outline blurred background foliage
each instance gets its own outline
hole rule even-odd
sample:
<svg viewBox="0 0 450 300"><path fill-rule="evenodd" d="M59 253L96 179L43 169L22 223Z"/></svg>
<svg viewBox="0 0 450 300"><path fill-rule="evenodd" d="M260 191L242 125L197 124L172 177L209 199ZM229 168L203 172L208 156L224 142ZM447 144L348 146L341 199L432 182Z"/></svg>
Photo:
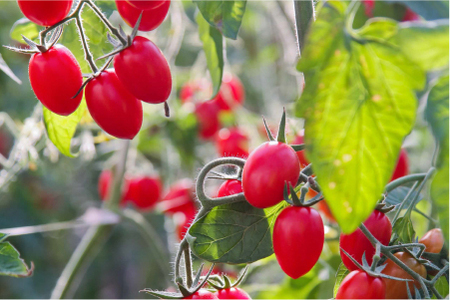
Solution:
<svg viewBox="0 0 450 300"><path fill-rule="evenodd" d="M169 102L172 112L170 118L165 118L162 106L145 105L144 125L138 137L133 141L127 168L128 173L142 172L159 174L166 189L180 178L195 178L197 170L206 162L218 156L214 143L197 138L197 121L190 105L180 105L179 92L182 85L195 79L208 78L206 63L195 21L196 6L190 1L173 1L166 21L156 30L146 35L160 47L170 63L174 80L174 87ZM302 78L294 68L298 57L294 26L293 6L291 1L249 1L237 41L227 40L225 70L239 77L245 87L245 104L233 114L221 114L222 125L239 125L250 136L250 150L266 139L261 129L261 114L272 124L277 124L283 105L290 109L301 91ZM78 127L73 144L77 147L94 142L96 148L88 147L75 158L69 158L58 154L57 150L42 137L38 148L39 158L31 158L22 172L11 182L0 189L0 229L73 220L81 215L90 207L100 207L101 203L97 190L97 183L100 172L111 165L118 144L91 124L88 119ZM167 288L161 271L147 244L132 225L124 223L115 227L110 238L96 257L72 294L73 298L148 298L138 291L149 286L158 290ZM8 238L28 264L31 260L35 266L34 276L28 278L0 277L0 298L48 298L57 280L86 228L77 228ZM328 221L327 243L320 261L308 274L297 280L286 277L272 256L253 264L244 287L254 298L331 298L337 269L340 262L337 239L338 228ZM0 71L0 111L8 114L20 128L32 113L37 102L29 84L27 72L28 56L11 52L1 47L0 53L13 71L24 83L20 86ZM416 127L403 143L409 154L410 172L425 172L428 168L434 148L434 140L423 118L424 101L422 97ZM146 219L153 225L167 250L168 260L173 257L177 240L173 221L156 210L145 214ZM0 44L5 45L19 45L10 36L11 27L22 15L15 1L0 1ZM377 2L374 11L374 16L385 16L401 21L407 8L403 3ZM115 25L120 24L130 33L130 28L121 21L113 1L97 1ZM13 136L2 125L0 133L3 137L0 142L0 149L5 155L11 150ZM422 236L428 229L429 224L425 218L413 213L414 227L418 236ZM302 127L302 120L290 118L288 122L288 135L291 140ZM354 27L361 27L367 19L362 6L355 17ZM424 213L435 215L428 201L421 201L418 206ZM221 266L222 270L236 273L241 267ZM167 275L171 274L172 265L166 265ZM87 139L86 134L92 131L94 135Z"/></svg>

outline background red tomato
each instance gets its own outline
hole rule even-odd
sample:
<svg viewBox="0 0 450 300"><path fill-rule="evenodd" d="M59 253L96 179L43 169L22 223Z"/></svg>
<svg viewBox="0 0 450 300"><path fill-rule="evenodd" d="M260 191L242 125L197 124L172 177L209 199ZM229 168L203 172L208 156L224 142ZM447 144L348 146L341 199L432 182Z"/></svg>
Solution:
<svg viewBox="0 0 450 300"><path fill-rule="evenodd" d="M251 299L251 297L243 290L239 288L230 288L226 289L222 289L220 290L215 293L219 300L220 299Z"/></svg>
<svg viewBox="0 0 450 300"><path fill-rule="evenodd" d="M213 100L217 103L221 110L229 111L240 105L244 102L245 97L245 93L244 88L241 82L237 77L230 74L225 74L223 78L222 84L219 92Z"/></svg>
<svg viewBox="0 0 450 300"><path fill-rule="evenodd" d="M195 110L195 114L197 118L199 126L199 134L200 138L205 139L209 139L215 136L220 128L220 124L219 115L220 110L216 103L212 101L205 101L207 102L197 103Z"/></svg>
<svg viewBox="0 0 450 300"><path fill-rule="evenodd" d="M191 214L191 211L195 213L196 209L195 205L194 188L194 183L189 179L183 179L178 181L171 186L167 194L163 198L160 204L163 211L168 214L172 215L178 212L181 212L187 215Z"/></svg>
<svg viewBox="0 0 450 300"><path fill-rule="evenodd" d="M393 174L391 180L392 181L396 179L407 175L409 171L408 162L408 157L407 153L405 149L401 149L397 163Z"/></svg>
<svg viewBox="0 0 450 300"><path fill-rule="evenodd" d="M231 156L244 158L248 157L249 142L249 138L240 128L234 127L236 128L224 128L219 131L216 140L216 148L219 155L224 157Z"/></svg>
<svg viewBox="0 0 450 300"><path fill-rule="evenodd" d="M133 178L129 181L129 185L126 197L127 200L132 202L137 208L147 210L153 208L158 201L160 200L161 196L162 185L160 179L155 176L139 176Z"/></svg>
<svg viewBox="0 0 450 300"><path fill-rule="evenodd" d="M100 175L98 182L98 189L99 195L101 200L106 200L108 199L111 186L112 179L112 174L111 170L103 170ZM120 202L123 206L125 204L127 200L125 196L127 193L129 185L129 180L125 177L122 189L122 194Z"/></svg>
<svg viewBox="0 0 450 300"><path fill-rule="evenodd" d="M381 278L372 277L365 272L360 270L355 270L357 271L353 271L346 276L339 287L338 291L336 295L335 299L385 299L386 290L386 286L384 282Z"/></svg>
<svg viewBox="0 0 450 300"><path fill-rule="evenodd" d="M212 293L207 290L203 289L201 289L192 295L188 297L184 298L185 299L218 299L215 293Z"/></svg>
<svg viewBox="0 0 450 300"><path fill-rule="evenodd" d="M69 12L71 7L73 3L73 0L60 0L56 1L54 0L36 0L32 1L28 0L18 0L18 4L20 9L25 16L30 20L35 23L41 26L51 26L57 23L66 17Z"/></svg>
<svg viewBox="0 0 450 300"><path fill-rule="evenodd" d="M122 18L130 27L134 28L139 17L142 11L142 16L140 24L138 30L147 32L155 29L163 22L167 15L170 5L170 0L165 1L162 5L150 10L141 10L136 8L126 1L122 0L115 0L117 9Z"/></svg>
<svg viewBox="0 0 450 300"><path fill-rule="evenodd" d="M154 9L162 5L168 0L125 0L128 2L136 8L142 10L149 10Z"/></svg>
<svg viewBox="0 0 450 300"><path fill-rule="evenodd" d="M220 186L217 193L217 197L223 197L240 193L243 191L241 181L237 180L227 180Z"/></svg>

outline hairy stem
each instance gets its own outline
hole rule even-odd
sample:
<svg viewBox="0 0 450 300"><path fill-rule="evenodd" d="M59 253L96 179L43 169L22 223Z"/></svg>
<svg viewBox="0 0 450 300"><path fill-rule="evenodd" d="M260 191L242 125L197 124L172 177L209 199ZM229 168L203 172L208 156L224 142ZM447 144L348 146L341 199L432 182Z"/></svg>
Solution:
<svg viewBox="0 0 450 300"><path fill-rule="evenodd" d="M86 35L85 35L80 16L78 16L74 19L76 20L76 25L79 31L84 52L86 61L87 61L92 71L95 73L99 70L98 69L94 61L93 56L89 50L89 46L86 39Z"/></svg>

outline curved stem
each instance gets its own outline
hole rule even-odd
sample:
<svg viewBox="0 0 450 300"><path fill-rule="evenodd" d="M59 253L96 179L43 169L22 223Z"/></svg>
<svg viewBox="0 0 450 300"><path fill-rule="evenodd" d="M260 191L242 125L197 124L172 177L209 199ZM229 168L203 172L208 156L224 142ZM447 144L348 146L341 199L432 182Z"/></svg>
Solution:
<svg viewBox="0 0 450 300"><path fill-rule="evenodd" d="M76 25L79 31L80 36L86 61L88 62L91 69L95 74L98 70L98 69L94 61L93 56L90 52L88 43L87 42L86 37L82 24L81 18L79 15L75 18L76 21Z"/></svg>
<svg viewBox="0 0 450 300"><path fill-rule="evenodd" d="M415 181L420 181L424 179L426 177L427 173L420 173L416 174L413 174L402 177L395 180L386 185L385 190L386 193L388 193L395 189L396 188L407 183Z"/></svg>

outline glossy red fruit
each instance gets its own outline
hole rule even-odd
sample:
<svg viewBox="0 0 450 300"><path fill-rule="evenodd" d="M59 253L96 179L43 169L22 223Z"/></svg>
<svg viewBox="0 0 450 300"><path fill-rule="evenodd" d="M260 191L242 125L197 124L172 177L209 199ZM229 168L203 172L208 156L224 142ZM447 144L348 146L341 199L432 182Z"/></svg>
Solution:
<svg viewBox="0 0 450 300"><path fill-rule="evenodd" d="M127 90L137 98L145 102L154 104L161 103L167 100L171 92L172 84L172 79L169 65L160 49L152 42L146 38L138 36L133 41L131 46L122 51L114 57L114 67L118 77Z"/></svg>
<svg viewBox="0 0 450 300"><path fill-rule="evenodd" d="M217 197L223 197L236 194L243 192L242 185L240 181L238 180L227 180L220 186L217 193Z"/></svg>
<svg viewBox="0 0 450 300"><path fill-rule="evenodd" d="M130 201L137 207L143 210L147 210L153 208L158 201L160 200L161 196L162 186L161 182L159 178L154 176L141 176L130 179L128 191L126 195L126 199Z"/></svg>
<svg viewBox="0 0 450 300"><path fill-rule="evenodd" d="M244 194L248 202L252 205L259 208L265 208L273 206L277 204L283 200L283 194L285 183L295 186L298 180L300 171L300 165L295 151L289 145L282 143L273 141L264 143L257 148L251 153L246 162L243 169L242 181Z"/></svg>
<svg viewBox="0 0 450 300"><path fill-rule="evenodd" d="M404 16L402 20L400 20L404 22L407 21L415 21L420 20L420 16L413 11L409 8L407 8Z"/></svg>
<svg viewBox="0 0 450 300"><path fill-rule="evenodd" d="M251 299L251 297L243 290L239 288L230 288L226 289L222 289L220 290L215 293L219 300L220 299Z"/></svg>
<svg viewBox="0 0 450 300"><path fill-rule="evenodd" d="M25 16L30 20L35 23L41 26L51 26L57 23L66 17L69 12L71 7L73 3L73 0L46 0L48 1L40 0L18 0L18 4L20 9Z"/></svg>
<svg viewBox="0 0 450 300"><path fill-rule="evenodd" d="M241 106L244 101L245 97L245 93L244 88L241 82L237 77L230 74L225 74L222 83L220 90L216 97L212 100L217 103L221 110L229 111L233 109L238 106Z"/></svg>
<svg viewBox="0 0 450 300"><path fill-rule="evenodd" d="M142 16L140 24L138 30L147 32L155 29L163 22L167 15L170 5L170 0L165 1L162 5L150 10L141 10L136 8L126 1L122 0L115 0L117 9L122 18L130 27L134 28L139 17L142 11Z"/></svg>
<svg viewBox="0 0 450 300"><path fill-rule="evenodd" d="M249 138L241 129L237 128L222 128L218 133L216 140L216 149L220 156L225 157L231 156L236 157L247 158L249 153L248 154L249 144Z"/></svg>
<svg viewBox="0 0 450 300"><path fill-rule="evenodd" d="M167 0L125 0L129 3L134 7L141 10L151 10L163 5L163 3L167 2Z"/></svg>
<svg viewBox="0 0 450 300"><path fill-rule="evenodd" d="M73 98L82 86L83 82L81 69L73 54L65 47L61 45L55 45L47 51L43 53L37 53L32 56L29 63L29 76L31 85L34 92L43 105L51 111L57 114L66 116L74 112L79 105L82 99L83 93L81 92L77 97Z"/></svg>
<svg viewBox="0 0 450 300"><path fill-rule="evenodd" d="M392 176L391 181L395 180L396 179L407 175L409 171L408 162L408 157L407 153L405 149L401 149L397 163L396 167Z"/></svg>
<svg viewBox="0 0 450 300"><path fill-rule="evenodd" d="M278 262L282 270L289 276L296 279L302 276L311 270L318 260L322 251L324 240L324 228L322 220L319 213L315 209L308 207L299 207L291 206L284 209L276 219L273 231L273 248Z"/></svg>
<svg viewBox="0 0 450 300"><path fill-rule="evenodd" d="M195 114L197 118L198 122L199 130L199 135L201 139L210 139L214 137L220 128L220 124L219 115L220 109L215 102L211 101L202 102L197 104L195 110Z"/></svg>
<svg viewBox="0 0 450 300"><path fill-rule="evenodd" d="M206 290L202 289L200 289L200 290L188 297L184 298L185 299L218 299L215 293L212 293Z"/></svg>
<svg viewBox="0 0 450 300"><path fill-rule="evenodd" d="M341 234L340 239L340 248L344 249L349 254L362 265L362 257L364 252L367 261L370 266L372 262L372 258L375 253L375 249L367 238L359 228L351 234ZM364 223L367 229L384 245L388 245L392 232L392 227L390 222L386 215L378 210L374 210L373 212ZM358 270L358 268L341 250L340 255L345 266L350 270Z"/></svg>
<svg viewBox="0 0 450 300"><path fill-rule="evenodd" d="M98 190L101 200L105 200L108 199L109 195L110 188L112 180L112 172L109 170L103 170L100 175L98 183ZM127 194L129 185L129 180L125 177L122 189L122 196L121 201L120 201L122 205L126 203L126 199L125 195Z"/></svg>
<svg viewBox="0 0 450 300"><path fill-rule="evenodd" d="M305 154L305 150L301 150L296 152L301 166L302 168L306 167L310 163L306 158ZM292 143L292 144L297 145L303 144L304 142L304 137L303 132L296 136L296 137Z"/></svg>
<svg viewBox="0 0 450 300"><path fill-rule="evenodd" d="M168 192L164 197L161 203L161 207L164 212L170 215L172 215L178 212L182 212L186 215L195 214L196 209L195 205L194 194L194 183L189 179L182 179L171 186Z"/></svg>
<svg viewBox="0 0 450 300"><path fill-rule="evenodd" d="M386 286L384 281L380 278L373 277L369 275L365 272L360 270L356 270L349 273L344 279L339 287L338 291L336 295L335 299L385 299L386 290Z"/></svg>
<svg viewBox="0 0 450 300"><path fill-rule="evenodd" d="M91 115L100 127L108 133L118 138L127 139L133 139L139 131L142 125L143 117L142 103L137 99L121 84L113 68L104 71L97 77L88 83L86 87L86 101L88 109Z"/></svg>

